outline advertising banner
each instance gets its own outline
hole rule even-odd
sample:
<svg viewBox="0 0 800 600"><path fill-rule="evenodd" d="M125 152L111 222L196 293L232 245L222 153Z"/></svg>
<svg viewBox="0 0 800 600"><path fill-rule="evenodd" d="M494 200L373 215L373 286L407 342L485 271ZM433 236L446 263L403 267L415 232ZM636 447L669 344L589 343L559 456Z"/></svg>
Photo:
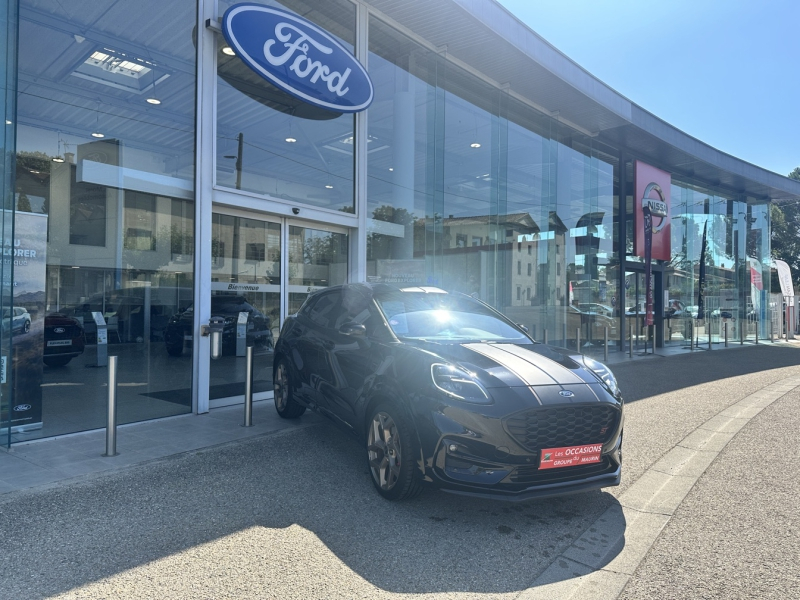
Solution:
<svg viewBox="0 0 800 600"><path fill-rule="evenodd" d="M705 319L705 297L706 275L706 265L705 267L707 248L707 228L708 222L706 221L704 225L701 247L699 270L698 303L697 319Z"/></svg>
<svg viewBox="0 0 800 600"><path fill-rule="evenodd" d="M774 260L778 274L782 295L786 298L787 306L794 306L794 291L792 277L790 268L785 261Z"/></svg>
<svg viewBox="0 0 800 600"><path fill-rule="evenodd" d="M13 261L13 307L4 308L11 318L3 318L3 327L9 326L12 335L11 382L13 386L10 413L2 416L2 423L10 423L13 432L40 428L42 424L42 400L41 387L43 375L43 365L42 361L44 337L45 292L47 229L47 215L22 212L17 211L15 215L15 232L13 240L4 240L3 251L5 261ZM9 407L4 404L3 411L8 411ZM10 361L4 360L7 369Z"/></svg>
<svg viewBox="0 0 800 600"><path fill-rule="evenodd" d="M634 244L634 254L645 259L645 290L646 294L645 325L654 325L653 299L652 260L671 260L671 230L669 222L670 204L671 174L639 161L635 161L634 182L635 191L634 204L634 223L635 227Z"/></svg>

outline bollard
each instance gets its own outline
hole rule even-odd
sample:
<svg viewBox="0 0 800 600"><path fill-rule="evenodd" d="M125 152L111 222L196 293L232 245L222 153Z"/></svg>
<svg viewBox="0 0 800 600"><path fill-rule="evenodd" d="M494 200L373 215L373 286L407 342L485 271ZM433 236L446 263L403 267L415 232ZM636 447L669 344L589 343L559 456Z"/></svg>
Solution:
<svg viewBox="0 0 800 600"><path fill-rule="evenodd" d="M712 334L710 324L707 326L708 332L708 351L712 350Z"/></svg>
<svg viewBox="0 0 800 600"><path fill-rule="evenodd" d="M108 396L107 419L106 444L106 452L101 456L108 457L112 457L117 455L116 448L116 412L117 390L117 372L118 356L108 356Z"/></svg>
<svg viewBox="0 0 800 600"><path fill-rule="evenodd" d="M604 327L604 362L608 362L609 358L608 351L608 327Z"/></svg>
<svg viewBox="0 0 800 600"><path fill-rule="evenodd" d="M728 324L726 321L724 324L724 347L728 348Z"/></svg>
<svg viewBox="0 0 800 600"><path fill-rule="evenodd" d="M580 328L579 326L576 330L576 350L577 352L582 354L581 347L580 332Z"/></svg>
<svg viewBox="0 0 800 600"><path fill-rule="evenodd" d="M690 351L694 351L694 322L692 319L690 322Z"/></svg>
<svg viewBox="0 0 800 600"><path fill-rule="evenodd" d="M740 345L743 345L744 341L744 320L740 318L739 323L740 343Z"/></svg>
<svg viewBox="0 0 800 600"><path fill-rule="evenodd" d="M563 339L564 347L566 348L568 344L567 343L567 325L565 322L563 325Z"/></svg>
<svg viewBox="0 0 800 600"><path fill-rule="evenodd" d="M759 331L759 325L760 324L756 323L755 330L755 343L756 345L759 344L759 337L758 339Z"/></svg>
<svg viewBox="0 0 800 600"><path fill-rule="evenodd" d="M633 330L634 329L630 328L629 341L629 357L632 358L633 356Z"/></svg>
<svg viewBox="0 0 800 600"><path fill-rule="evenodd" d="M547 329L544 329L543 332L543 341L546 346L548 343L548 333Z"/></svg>
<svg viewBox="0 0 800 600"><path fill-rule="evenodd" d="M253 346L246 346L246 353L245 395L244 410L244 420L243 427L252 427L252 414L253 392L254 371L253 366Z"/></svg>
<svg viewBox="0 0 800 600"><path fill-rule="evenodd" d="M651 325L652 335L652 354L655 355L656 347L656 334L655 325L653 325L652 327Z"/></svg>

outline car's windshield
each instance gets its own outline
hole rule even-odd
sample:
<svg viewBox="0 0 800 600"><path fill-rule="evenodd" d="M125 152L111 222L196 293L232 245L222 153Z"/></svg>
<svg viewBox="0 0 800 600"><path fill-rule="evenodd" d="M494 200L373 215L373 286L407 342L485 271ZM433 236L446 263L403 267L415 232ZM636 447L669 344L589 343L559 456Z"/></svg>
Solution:
<svg viewBox="0 0 800 600"><path fill-rule="evenodd" d="M501 319L485 306L465 296L434 293L396 291L378 294L375 300L393 331L398 337L442 341L488 340L519 341L529 341L525 335Z"/></svg>

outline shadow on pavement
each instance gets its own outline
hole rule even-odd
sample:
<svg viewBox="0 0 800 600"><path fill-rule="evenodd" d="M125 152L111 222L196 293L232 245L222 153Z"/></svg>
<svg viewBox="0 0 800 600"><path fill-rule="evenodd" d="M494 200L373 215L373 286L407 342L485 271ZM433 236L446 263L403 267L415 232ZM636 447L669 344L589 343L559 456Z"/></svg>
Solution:
<svg viewBox="0 0 800 600"><path fill-rule="evenodd" d="M800 348L792 346L760 346L722 350L702 351L667 357L658 357L626 363L618 363L610 366L617 378L624 397L627 403L714 381L776 369L797 366L800 362Z"/></svg>
<svg viewBox="0 0 800 600"><path fill-rule="evenodd" d="M111 475L36 492L10 493L0 504L2 545L0 563L5 597L45 597L111 578L137 567L148 568L169 587L201 553L224 563L254 551L244 540L274 540L257 549L259 576L270 582L270 597L303 597L291 578L330 578L332 573L345 573L336 588L338 597L372 597L375 592L407 593L466 592L493 595L526 589L547 566L608 508L619 504L610 494L599 491L519 504L472 499L429 490L413 502L389 503L373 490L362 447L327 423L284 435L268 436L147 464ZM612 538L625 530L623 518L607 530ZM179 553L177 571L158 565ZM202 573L227 572L223 564L204 565ZM196 591L215 582L193 581ZM254 530L258 536L232 535ZM291 533L299 527L306 531L300 536Z"/></svg>

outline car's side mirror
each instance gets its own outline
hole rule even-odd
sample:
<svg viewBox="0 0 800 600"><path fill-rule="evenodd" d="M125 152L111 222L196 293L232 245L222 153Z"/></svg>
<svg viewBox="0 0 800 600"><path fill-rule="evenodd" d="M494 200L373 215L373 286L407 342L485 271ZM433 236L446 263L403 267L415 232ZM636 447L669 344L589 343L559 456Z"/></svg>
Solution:
<svg viewBox="0 0 800 600"><path fill-rule="evenodd" d="M366 333L366 327L362 324L357 323L353 322L347 322L342 325L338 330L341 334L350 336L363 337Z"/></svg>
<svg viewBox="0 0 800 600"><path fill-rule="evenodd" d="M528 327L520 323L515 324L522 330L526 333L530 332L529 331Z"/></svg>

